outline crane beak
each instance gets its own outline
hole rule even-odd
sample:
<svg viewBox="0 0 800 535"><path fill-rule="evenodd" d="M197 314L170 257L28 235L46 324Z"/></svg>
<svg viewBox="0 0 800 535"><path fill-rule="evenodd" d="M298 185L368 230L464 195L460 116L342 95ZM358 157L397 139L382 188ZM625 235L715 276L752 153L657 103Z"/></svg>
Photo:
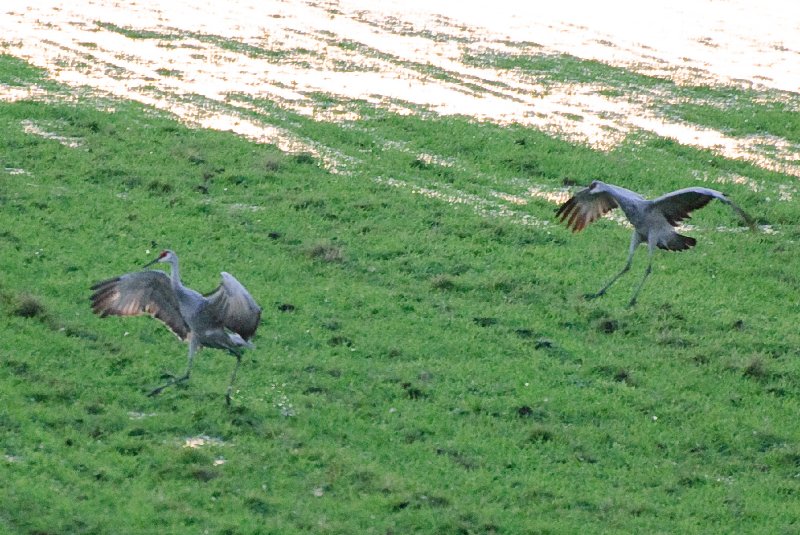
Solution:
<svg viewBox="0 0 800 535"><path fill-rule="evenodd" d="M158 262L159 258L157 258L153 260L145 265L144 265L142 269L149 267Z"/></svg>

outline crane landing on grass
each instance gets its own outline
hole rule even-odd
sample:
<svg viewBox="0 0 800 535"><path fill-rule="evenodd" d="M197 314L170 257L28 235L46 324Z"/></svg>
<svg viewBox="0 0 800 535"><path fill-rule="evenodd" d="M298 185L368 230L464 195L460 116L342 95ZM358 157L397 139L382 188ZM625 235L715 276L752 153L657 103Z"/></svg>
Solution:
<svg viewBox="0 0 800 535"><path fill-rule="evenodd" d="M202 346L227 350L237 359L226 393L226 403L230 405L232 389L241 360L241 349L254 347L248 340L253 336L259 324L261 310L247 290L230 274L222 272L222 282L218 288L205 296L181 284L177 257L173 251L165 250L144 268L159 262L171 264L171 278L162 271L152 270L130 273L100 282L90 288L95 291L91 298L93 311L102 317L110 315L137 315L148 314L160 320L180 339L189 343L188 366L184 374L151 391L150 396L157 395L167 387L189 379L195 354Z"/></svg>
<svg viewBox="0 0 800 535"><path fill-rule="evenodd" d="M667 250L680 251L693 247L697 242L694 238L678 234L673 228L681 221L689 218L692 211L703 207L715 198L730 206L752 229L754 224L752 219L740 208L721 192L707 188L695 187L677 190L652 200L647 200L637 193L621 187L594 180L590 186L579 191L557 209L556 216L575 232L581 230L610 210L619 207L634 227L627 260L624 268L596 293L585 295L587 299L597 298L605 294L609 287L630 269L635 251L640 243L648 244L648 264L643 277L636 288L628 306L633 306L644 283L651 272L653 252L656 247Z"/></svg>

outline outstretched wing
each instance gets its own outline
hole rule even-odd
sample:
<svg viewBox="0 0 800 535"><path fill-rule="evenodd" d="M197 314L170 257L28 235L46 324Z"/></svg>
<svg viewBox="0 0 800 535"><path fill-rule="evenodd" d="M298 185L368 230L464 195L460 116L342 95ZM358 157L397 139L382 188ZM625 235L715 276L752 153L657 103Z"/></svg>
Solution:
<svg viewBox="0 0 800 535"><path fill-rule="evenodd" d="M90 288L95 291L91 298L93 312L103 317L113 315L126 316L148 314L160 320L176 335L183 341L187 338L189 330L180 312L179 305L168 276L162 271L151 270L127 274L100 282Z"/></svg>
<svg viewBox="0 0 800 535"><path fill-rule="evenodd" d="M252 337L260 322L261 309L255 302L251 295L237 279L228 273L222 272L222 282L219 287L206 296L209 302L207 310L216 316L226 328L238 334L246 340Z"/></svg>
<svg viewBox="0 0 800 535"><path fill-rule="evenodd" d="M556 215L562 222L566 221L566 225L574 232L580 231L591 223L596 220L609 211L619 206L617 202L612 195L605 191L601 191L594 193L590 193L590 188L583 188L558 208Z"/></svg>
<svg viewBox="0 0 800 535"><path fill-rule="evenodd" d="M692 211L704 207L713 199L717 199L728 205L750 226L754 225L752 218L722 193L713 189L698 187L692 187L678 190L664 195L653 200L653 205L662 212L669 223L674 226L685 219L689 218Z"/></svg>

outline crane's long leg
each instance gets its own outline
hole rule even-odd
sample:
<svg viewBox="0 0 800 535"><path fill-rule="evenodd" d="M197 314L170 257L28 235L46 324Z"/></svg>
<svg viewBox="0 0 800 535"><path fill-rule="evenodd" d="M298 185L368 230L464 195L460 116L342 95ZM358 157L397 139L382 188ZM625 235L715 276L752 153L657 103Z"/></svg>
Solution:
<svg viewBox="0 0 800 535"><path fill-rule="evenodd" d="M190 332L189 337L189 348L187 369L184 375L173 379L169 381L165 384L152 390L148 395L152 397L161 393L166 388L189 379L193 363L194 355L198 348L199 344L194 336Z"/></svg>
<svg viewBox="0 0 800 535"><path fill-rule="evenodd" d="M601 296L624 274L630 269L636 248L641 242L638 232L634 231L630 242L629 253L626 263L622 270L615 275L609 282L596 293L592 294L587 294L583 297L587 299L593 299Z"/></svg>
<svg viewBox="0 0 800 535"><path fill-rule="evenodd" d="M232 352L236 359L236 364L232 373L229 384L226 391L226 404L230 407L231 401L231 397L232 389L241 361L241 354Z"/></svg>
<svg viewBox="0 0 800 535"><path fill-rule="evenodd" d="M642 288L646 280L650 274L652 270L652 261L653 255L656 245L655 238L648 238L648 264L641 280L634 292L634 293L627 307L633 307L636 303L638 295Z"/></svg>

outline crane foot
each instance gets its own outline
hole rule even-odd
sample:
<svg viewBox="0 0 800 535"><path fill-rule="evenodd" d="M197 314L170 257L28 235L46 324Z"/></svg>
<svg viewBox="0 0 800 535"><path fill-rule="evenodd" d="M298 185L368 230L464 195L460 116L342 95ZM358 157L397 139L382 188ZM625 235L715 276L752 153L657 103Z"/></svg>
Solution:
<svg viewBox="0 0 800 535"><path fill-rule="evenodd" d="M228 385L230 386L226 389L225 398L226 406L230 408L232 403L232 385Z"/></svg>
<svg viewBox="0 0 800 535"><path fill-rule="evenodd" d="M152 390L148 395L148 397L152 397L157 395L161 393L164 389L168 387L187 380L190 378L188 373L183 376L178 378L174 378L170 381L163 385Z"/></svg>

